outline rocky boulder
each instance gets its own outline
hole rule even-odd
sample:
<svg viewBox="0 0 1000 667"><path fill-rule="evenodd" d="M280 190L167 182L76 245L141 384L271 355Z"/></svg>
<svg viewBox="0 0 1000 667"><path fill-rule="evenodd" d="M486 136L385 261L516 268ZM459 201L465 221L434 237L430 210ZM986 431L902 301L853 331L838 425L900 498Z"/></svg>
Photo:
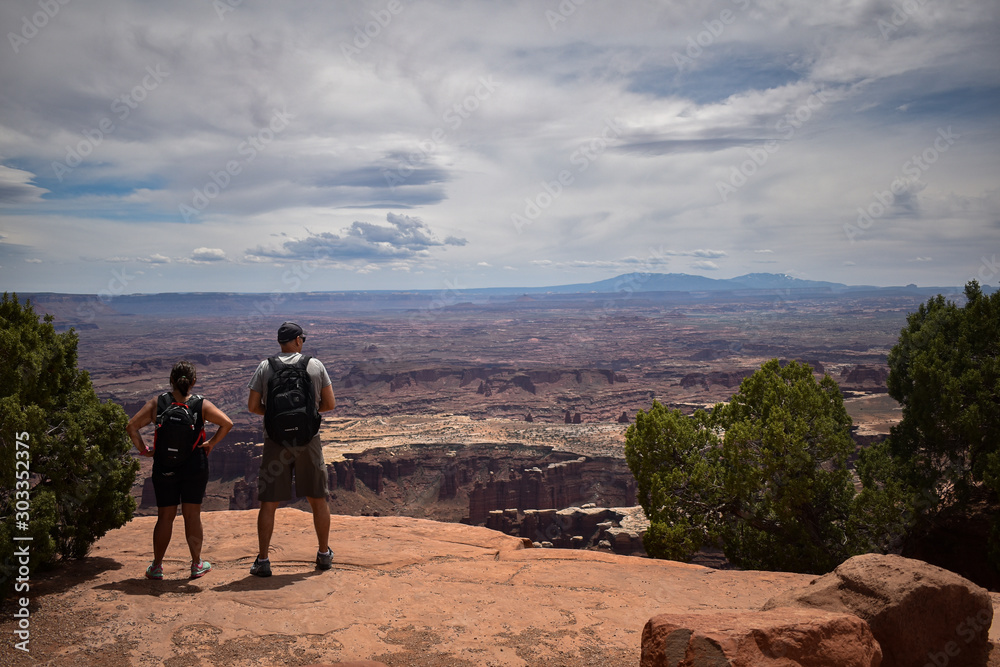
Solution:
<svg viewBox="0 0 1000 667"><path fill-rule="evenodd" d="M921 561L890 555L868 554L849 559L833 571L814 580L808 586L788 591L768 601L764 610L793 606L853 614L865 620L882 649L884 667L904 667L929 665L955 667L985 665L990 648L988 634L993 616L993 606L988 592L956 574Z"/></svg>
<svg viewBox="0 0 1000 667"><path fill-rule="evenodd" d="M717 611L682 614L664 614L652 617L645 625L642 636L641 667L782 667L793 664L808 667L879 667L882 660L881 650L867 624L855 615L798 608L779 608L764 612L747 612Z"/></svg>

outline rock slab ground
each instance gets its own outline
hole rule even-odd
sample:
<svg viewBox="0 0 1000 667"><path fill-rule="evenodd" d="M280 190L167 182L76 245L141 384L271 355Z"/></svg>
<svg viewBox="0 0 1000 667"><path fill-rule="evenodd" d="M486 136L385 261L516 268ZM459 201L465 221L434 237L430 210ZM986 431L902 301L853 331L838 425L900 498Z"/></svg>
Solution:
<svg viewBox="0 0 1000 667"><path fill-rule="evenodd" d="M188 579L189 558L178 517L161 582L143 578L151 554L152 517L141 517L100 539L87 559L31 578L31 654L2 648L0 664L188 667L203 665L307 665L370 660L393 666L634 666L639 664L643 628L650 618L663 613L736 615L760 609L769 598L808 584L814 577L800 574L714 570L693 565L587 551L524 548L523 541L484 528L401 517L332 517L333 570L322 572L314 568L316 546L311 514L287 507L278 511L271 555L273 576L264 580L248 575L256 550L256 511L205 512L205 558L214 563L211 573L197 580ZM0 630L9 639L15 626L6 612Z"/></svg>

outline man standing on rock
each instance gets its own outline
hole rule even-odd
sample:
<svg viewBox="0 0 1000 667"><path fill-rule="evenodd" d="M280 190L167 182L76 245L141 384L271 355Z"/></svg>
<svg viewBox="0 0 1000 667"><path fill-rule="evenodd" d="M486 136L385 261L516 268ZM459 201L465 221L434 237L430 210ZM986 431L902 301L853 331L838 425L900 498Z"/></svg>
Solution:
<svg viewBox="0 0 1000 667"><path fill-rule="evenodd" d="M326 570L331 569L333 552L329 547L330 511L327 502L327 472L318 431L321 412L333 410L336 404L330 377L320 360L301 355L306 336L300 325L287 321L279 327L277 338L281 350L280 354L260 362L249 383L248 411L264 416L264 437L263 454L257 483L260 508L257 521L259 552L250 571L252 575L266 577L271 575L268 553L274 526L275 513L280 503L292 499L292 478L294 470L296 496L307 496L313 515L314 525L319 543L316 561L317 569Z"/></svg>

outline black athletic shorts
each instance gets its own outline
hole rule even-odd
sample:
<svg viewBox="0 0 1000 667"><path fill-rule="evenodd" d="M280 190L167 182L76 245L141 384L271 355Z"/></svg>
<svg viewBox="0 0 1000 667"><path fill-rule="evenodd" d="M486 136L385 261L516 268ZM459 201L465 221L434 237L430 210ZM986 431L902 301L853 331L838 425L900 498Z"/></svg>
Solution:
<svg viewBox="0 0 1000 667"><path fill-rule="evenodd" d="M182 503L191 504L201 504L204 498L209 474L207 455L202 447L198 447L185 464L176 468L169 468L160 466L154 461L152 477L157 506L162 507L176 506Z"/></svg>

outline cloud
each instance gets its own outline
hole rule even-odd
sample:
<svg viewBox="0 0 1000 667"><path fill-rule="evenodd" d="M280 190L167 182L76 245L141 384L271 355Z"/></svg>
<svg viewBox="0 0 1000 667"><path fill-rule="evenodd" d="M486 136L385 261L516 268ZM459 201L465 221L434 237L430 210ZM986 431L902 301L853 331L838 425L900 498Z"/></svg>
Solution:
<svg viewBox="0 0 1000 667"><path fill-rule="evenodd" d="M651 248L648 257L629 256L616 259L600 260L576 260L556 261L547 259L537 260L532 260L532 264L539 267L562 269L585 269L592 268L622 271L652 271L663 268L669 265L671 257L692 257L718 259L729 256L725 251L707 249L685 250L668 250L661 248ZM718 268L714 263L706 261L705 264Z"/></svg>
<svg viewBox="0 0 1000 667"><path fill-rule="evenodd" d="M192 253L191 259L198 262L211 262L226 261L226 255L223 249L202 247L194 250Z"/></svg>
<svg viewBox="0 0 1000 667"><path fill-rule="evenodd" d="M159 264L167 264L171 262L170 258L163 255L157 253L144 258L139 258L138 261L146 263ZM195 252L198 253L197 249Z"/></svg>
<svg viewBox="0 0 1000 667"><path fill-rule="evenodd" d="M248 255L283 260L354 260L381 261L410 259L427 256L429 249L437 247L467 245L467 239L448 236L444 241L438 240L428 225L418 218L389 212L386 217L388 225L356 221L338 234L327 232L311 234L305 238L285 241L279 249L272 249L261 247L246 250Z"/></svg>
<svg viewBox="0 0 1000 667"><path fill-rule="evenodd" d="M697 261L692 263L691 267L698 270L709 271L714 271L719 270L720 267L715 263L710 261L705 260L703 261Z"/></svg>
<svg viewBox="0 0 1000 667"><path fill-rule="evenodd" d="M658 271L670 265L739 273L769 262L808 278L874 284L958 284L983 250L1000 244L1000 197L996 190L1000 69L996 68L1000 7L995 0L925 3L901 15L893 0L691 2L583 3L554 26L536 0L480 3L412 2L348 58L344 52L385 3L242 3L220 21L209 1L155 2L92 0L93 12L62 13L0 65L0 226L10 237L0 249L9 286L80 289L80 268L117 254L163 278L135 281L136 290L197 289L203 282L190 265L211 266L218 289L269 290L272 279L258 264L322 260L309 289L434 288L460 270L481 286L510 282L541 285L598 280L629 271ZM943 127L961 136L916 182L895 183L905 161L925 154ZM842 228L891 192L893 203L850 245ZM209 252L193 254L191 236L174 232L183 205L197 210L190 216ZM21 26L25 3L0 3L0 25ZM510 218L531 208L539 213L518 235ZM14 271L26 256L45 258L45 270ZM736 188L723 201L718 183ZM733 20L719 26L723 5Z"/></svg>
<svg viewBox="0 0 1000 667"><path fill-rule="evenodd" d="M28 204L41 201L42 195L50 191L30 183L36 176L28 171L0 165L0 205L6 204L11 205Z"/></svg>

